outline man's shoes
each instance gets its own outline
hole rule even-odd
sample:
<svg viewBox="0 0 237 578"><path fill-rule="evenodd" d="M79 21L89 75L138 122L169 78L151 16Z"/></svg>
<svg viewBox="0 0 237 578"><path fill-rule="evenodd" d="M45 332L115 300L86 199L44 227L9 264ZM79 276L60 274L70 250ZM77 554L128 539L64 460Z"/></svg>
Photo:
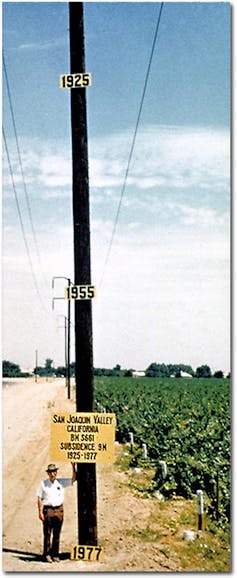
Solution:
<svg viewBox="0 0 237 578"><path fill-rule="evenodd" d="M51 563L52 563L52 559L50 555L46 555L48 556L45 556L44 560L46 561L44 562Z"/></svg>
<svg viewBox="0 0 237 578"><path fill-rule="evenodd" d="M60 561L59 557L53 557L52 561L53 559L53 562L60 562Z"/></svg>

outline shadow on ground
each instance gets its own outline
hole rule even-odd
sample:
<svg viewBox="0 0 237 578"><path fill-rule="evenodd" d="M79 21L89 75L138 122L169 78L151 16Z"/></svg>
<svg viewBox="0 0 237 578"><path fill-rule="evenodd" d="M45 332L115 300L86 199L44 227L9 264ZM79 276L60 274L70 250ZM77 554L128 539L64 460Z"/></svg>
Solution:
<svg viewBox="0 0 237 578"><path fill-rule="evenodd" d="M43 558L40 554L32 552L21 550L17 550L13 548L3 548L3 552L10 553L17 555L18 559L25 561L32 562L43 562ZM60 560L65 560L70 559L70 553L65 552L67 553L61 553L60 556Z"/></svg>

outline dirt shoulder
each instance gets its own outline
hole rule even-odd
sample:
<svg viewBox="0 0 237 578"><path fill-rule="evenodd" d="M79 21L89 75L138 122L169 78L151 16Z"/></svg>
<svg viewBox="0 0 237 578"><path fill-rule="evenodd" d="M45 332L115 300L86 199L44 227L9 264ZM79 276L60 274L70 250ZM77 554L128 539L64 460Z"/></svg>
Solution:
<svg viewBox="0 0 237 578"><path fill-rule="evenodd" d="M36 491L40 480L45 474L45 467L50 462L49 443L49 424L52 411L75 411L75 400L68 400L64 380L49 382L27 380L22 383L13 384L3 388L3 570L7 572L133 572L182 572L181 556L177 552L182 545L182 532L186 525L179 525L178 531L174 532L175 520L183 513L186 506L184 501L177 501L168 514L173 520L169 520L165 527L161 517L163 505L151 498L142 498L139 493L131 490L128 483L130 474L113 465L106 464L97 466L98 542L104 549L104 556L101 562L70 561L69 556L71 548L77 544L77 507L76 484L65 490L65 518L61 536L60 563L47 564L41 561L42 547L42 525L38 518L36 503ZM71 476L71 464L59 463L60 476ZM117 455L124 450L118 444L116 448ZM179 548L172 548L172 543L175 539ZM198 571L198 567L193 567L193 571Z"/></svg>

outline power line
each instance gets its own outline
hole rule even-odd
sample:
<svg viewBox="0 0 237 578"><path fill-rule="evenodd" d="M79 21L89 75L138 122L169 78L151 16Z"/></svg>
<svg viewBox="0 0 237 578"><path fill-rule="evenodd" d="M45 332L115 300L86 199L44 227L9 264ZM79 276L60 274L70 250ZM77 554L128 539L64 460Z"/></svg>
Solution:
<svg viewBox="0 0 237 578"><path fill-rule="evenodd" d="M45 282L46 282L42 269L42 265L37 241L36 237L35 228L33 223L33 219L30 205L29 196L27 191L24 173L22 160L19 143L17 132L14 112L9 81L8 78L6 63L5 59L4 54L2 55L3 59L3 65L6 82L7 91L9 102L12 120L17 150L22 179L25 196L31 228L35 246L36 251L40 266L41 272Z"/></svg>
<svg viewBox="0 0 237 578"><path fill-rule="evenodd" d="M34 283L37 294L40 300L42 306L45 312L48 313L40 293L38 285L33 266L29 248L25 232L25 230L18 199L16 189L13 172L10 157L5 131L3 126L2 128L3 138L7 157L9 170L11 178L16 204L18 214L22 233L29 262L30 268Z"/></svg>
<svg viewBox="0 0 237 578"><path fill-rule="evenodd" d="M147 69L143 91L140 103L138 115L133 136L126 170L118 206L116 214L113 228L110 242L105 260L104 267L99 285L101 287L105 273L111 250L114 238L119 216L120 211L126 187L128 174L135 145L136 138L140 121L143 106L150 73L151 66L156 43L160 24L161 16L163 8L164 2L161 2L160 8L157 21L151 52Z"/></svg>

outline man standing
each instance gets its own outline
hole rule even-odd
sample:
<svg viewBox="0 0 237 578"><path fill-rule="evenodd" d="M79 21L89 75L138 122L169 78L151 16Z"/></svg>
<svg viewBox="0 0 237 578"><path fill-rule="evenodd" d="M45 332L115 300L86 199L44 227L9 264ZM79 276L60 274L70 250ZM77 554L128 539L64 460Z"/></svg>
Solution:
<svg viewBox="0 0 237 578"><path fill-rule="evenodd" d="M55 464L49 464L47 468L48 478L40 482L37 493L37 502L39 515L39 519L43 522L44 542L43 555L43 559L47 562L51 563L60 561L59 556L59 546L60 536L63 520L63 512L64 488L71 485L76 479L76 473L75 464L72 463L72 478L57 478L57 473L58 469ZM52 547L51 544L51 533L52 535Z"/></svg>

